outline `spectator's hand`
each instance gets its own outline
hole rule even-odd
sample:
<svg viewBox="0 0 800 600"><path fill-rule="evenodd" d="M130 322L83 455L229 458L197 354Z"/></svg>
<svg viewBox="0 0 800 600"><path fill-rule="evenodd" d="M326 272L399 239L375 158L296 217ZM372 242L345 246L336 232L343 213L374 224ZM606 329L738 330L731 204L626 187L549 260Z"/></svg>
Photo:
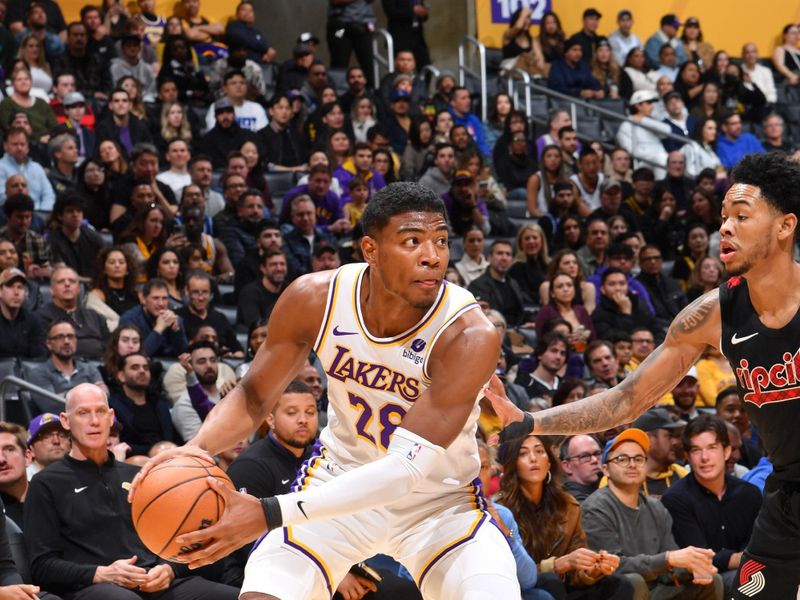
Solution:
<svg viewBox="0 0 800 600"><path fill-rule="evenodd" d="M115 460L122 462L126 460L128 454L132 449L128 444L124 442L120 442L112 447L111 451L114 456Z"/></svg>
<svg viewBox="0 0 800 600"><path fill-rule="evenodd" d="M92 583L112 583L128 589L134 589L144 584L148 581L148 575L144 568L134 566L137 559L135 555L127 559L120 559L107 566L97 566Z"/></svg>
<svg viewBox="0 0 800 600"><path fill-rule="evenodd" d="M102 101L106 101L108 100L108 96L107 94L103 92L98 91L94 93L94 98Z"/></svg>
<svg viewBox="0 0 800 600"><path fill-rule="evenodd" d="M147 573L148 581L144 584L139 586L140 591L150 593L162 591L168 588L175 578L175 573L170 565L164 564L160 564L150 569Z"/></svg>
<svg viewBox="0 0 800 600"><path fill-rule="evenodd" d="M184 233L174 233L167 238L165 245L171 247L182 247L187 245L188 241Z"/></svg>
<svg viewBox="0 0 800 600"><path fill-rule="evenodd" d="M336 221L328 226L328 230L332 233L337 234L346 234L350 232L352 227L348 219L341 218Z"/></svg>
<svg viewBox="0 0 800 600"><path fill-rule="evenodd" d="M582 89L580 93L580 97L582 98L586 98L588 99L594 97L594 90L590 89Z"/></svg>
<svg viewBox="0 0 800 600"><path fill-rule="evenodd" d="M4 586L0 587L0 600L34 600L38 599L37 593L41 590L38 586L23 584Z"/></svg>
<svg viewBox="0 0 800 600"><path fill-rule="evenodd" d="M428 14L428 9L424 5L418 4L413 7L413 11L415 16L422 18L427 18ZM527 8L523 10L531 10Z"/></svg>
<svg viewBox="0 0 800 600"><path fill-rule="evenodd" d="M377 592L377 587L372 581L362 578L351 573L347 573L339 585L336 590L345 600L359 600L370 591Z"/></svg>
<svg viewBox="0 0 800 600"><path fill-rule="evenodd" d="M229 393L235 388L238 383L236 379L230 379L225 381L220 385L218 387L218 391L221 398L225 397Z"/></svg>
<svg viewBox="0 0 800 600"><path fill-rule="evenodd" d="M786 78L789 84L792 85L797 85L800 81L800 77L796 74L792 73Z"/></svg>
<svg viewBox="0 0 800 600"><path fill-rule="evenodd" d="M620 562L619 556L614 554L609 553L604 550L600 550L598 554L598 563L597 567L601 574L605 576L608 576L612 574L618 569Z"/></svg>
<svg viewBox="0 0 800 600"><path fill-rule="evenodd" d="M191 364L191 354L187 352L181 353L178 357L178 361L185 370L187 374L193 373L193 368Z"/></svg>
<svg viewBox="0 0 800 600"><path fill-rule="evenodd" d="M693 573L695 583L704 584L710 583L713 576L717 571L712 562L714 554L713 550L689 546L678 550L669 551L667 558L667 565L671 567L684 568Z"/></svg>
<svg viewBox="0 0 800 600"><path fill-rule="evenodd" d="M523 421L523 412L508 399L502 382L498 376L493 374L487 386L483 388L483 394L491 403L492 407L501 419L504 428L513 423Z"/></svg>
<svg viewBox="0 0 800 600"><path fill-rule="evenodd" d="M659 219L663 221L668 221L671 217L674 211L672 207L666 204L662 209L659 215Z"/></svg>
<svg viewBox="0 0 800 600"><path fill-rule="evenodd" d="M223 356L233 358L244 358L245 354L244 351L239 350L241 351L229 351L224 353Z"/></svg>
<svg viewBox="0 0 800 600"><path fill-rule="evenodd" d="M587 548L579 548L562 557L556 558L556 572L560 573L564 573L572 571L582 570L588 573L593 571L598 561L598 554Z"/></svg>
<svg viewBox="0 0 800 600"><path fill-rule="evenodd" d="M177 562L188 564L189 568L194 569L213 563L226 556L243 545L256 539L268 529L263 509L259 499L245 493L236 492L212 477L207 477L206 482L212 490L222 496L225 506L225 511L218 522L204 529L178 536L175 541L181 546L198 549L187 553L178 554Z"/></svg>
<svg viewBox="0 0 800 600"><path fill-rule="evenodd" d="M619 291L612 296L612 300L616 303L619 309L623 314L630 315L632 312L632 303L630 297L625 293Z"/></svg>
<svg viewBox="0 0 800 600"><path fill-rule="evenodd" d="M169 328L171 327L176 317L176 316L172 311L168 310L163 310L158 316L155 324L153 328L157 333L162 334Z"/></svg>

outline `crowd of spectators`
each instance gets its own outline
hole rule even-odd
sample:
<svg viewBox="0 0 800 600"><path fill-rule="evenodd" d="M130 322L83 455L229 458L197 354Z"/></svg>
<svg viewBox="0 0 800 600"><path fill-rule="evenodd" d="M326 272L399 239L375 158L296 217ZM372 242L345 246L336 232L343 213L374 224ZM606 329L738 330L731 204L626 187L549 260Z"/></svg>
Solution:
<svg viewBox="0 0 800 600"><path fill-rule="evenodd" d="M447 281L468 287L504 339L497 370L511 399L526 411L568 403L617 384L647 360L682 307L726 280L719 254L720 209L730 168L747 152L797 152L796 138L781 110L800 84L800 25L788 25L770 63L748 42L737 59L704 38L698 19L665 15L652 31L638 30L630 9L616 14L618 28L607 38L597 34L602 12L587 8L580 31L567 36L556 13L545 12L537 31L528 8L516 10L503 37L501 70L520 68L553 90L589 101L617 100L631 114L611 139L587 138L564 108L553 107L544 126L533 123L505 92L492 97L483 122L474 95L446 70L428 87L420 72L431 60L423 32L431 7L418 0L382 0L394 42L394 71L373 82L371 34L377 22L371 0L331 1L325 35L332 62L322 63L316 33L299 31L293 48L275 48L256 24L256 3L242 0L226 24L204 18L200 0L180 0L175 15L157 15L155 0L138 0L138 13L113 0L82 7L79 20L67 23L54 0L0 0L0 67L7 85L0 99L0 361L49 394L31 394L32 422L0 424L0 493L9 522L0 524L0 584L31 594L30 582L64 598L213 597L236 598L248 549L194 575L151 554L135 536L122 488L147 457L193 438L209 413L243 375L268 333L268 315L288 285L302 275L361 261L361 214L375 192L397 180L419 181L440 194L449 214L452 249ZM710 349L660 403L627 428L560 439L529 437L493 451L481 444L481 483L491 513L512 544L524 598L722 598L730 589L760 501L758 489L769 469L725 358ZM313 354L257 435L216 457L240 488L262 495L284 492L326 420L325 376ZM420 594L401 566L383 558L373 561L385 576L380 586L355 569L338 587L340 597L415 598ZM30 565L11 563L6 541L23 531ZM498 417L484 404L477 434L486 441L499 431ZM110 481L115 491L102 497L95 486Z"/></svg>

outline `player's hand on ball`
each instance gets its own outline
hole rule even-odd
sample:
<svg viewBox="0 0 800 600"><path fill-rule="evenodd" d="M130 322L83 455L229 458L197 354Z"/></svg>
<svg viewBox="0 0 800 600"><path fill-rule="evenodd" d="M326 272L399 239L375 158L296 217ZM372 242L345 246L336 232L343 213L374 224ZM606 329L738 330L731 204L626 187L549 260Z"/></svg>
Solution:
<svg viewBox="0 0 800 600"><path fill-rule="evenodd" d="M177 537L175 541L182 546L198 549L178 555L177 562L186 563L192 570L215 562L247 543L254 541L268 529L263 508L259 500L253 496L231 490L212 477L208 477L207 483L215 492L222 496L225 502L225 509L219 521L209 527Z"/></svg>
<svg viewBox="0 0 800 600"><path fill-rule="evenodd" d="M503 427L505 427L512 423L522 421L523 417L523 412L509 400L505 392L504 385L497 375L493 375L488 384L483 391L485 396L490 402L497 415L502 419Z"/></svg>
<svg viewBox="0 0 800 600"><path fill-rule="evenodd" d="M207 462L211 465L216 464L211 456L199 447L191 445L184 445L164 451L149 460L136 475L131 483L131 487L128 494L128 501L132 502L138 487L147 474L156 466L166 461L179 456L191 456Z"/></svg>

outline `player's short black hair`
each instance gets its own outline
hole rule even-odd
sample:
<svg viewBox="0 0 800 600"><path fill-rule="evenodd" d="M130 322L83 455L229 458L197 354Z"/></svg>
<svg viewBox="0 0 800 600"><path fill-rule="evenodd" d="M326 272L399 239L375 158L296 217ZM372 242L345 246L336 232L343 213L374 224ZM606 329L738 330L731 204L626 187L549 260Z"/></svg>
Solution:
<svg viewBox="0 0 800 600"><path fill-rule="evenodd" d="M420 212L439 213L447 222L447 212L443 202L435 192L426 186L412 182L397 182L386 186L376 193L366 207L361 219L364 231L368 236L373 237L385 227L393 216L400 214L412 212Z"/></svg>
<svg viewBox="0 0 800 600"><path fill-rule="evenodd" d="M682 438L684 448L688 452L691 445L691 438L706 432L711 432L715 433L717 440L724 447L730 446L730 440L726 424L721 418L715 415L706 414L703 414L690 421L683 431Z"/></svg>
<svg viewBox="0 0 800 600"><path fill-rule="evenodd" d="M750 154L745 156L734 168L731 173L731 182L735 184L742 184L751 185L759 188L761 195L769 204L784 214L794 213L800 221L800 165L781 152L770 152L765 154Z"/></svg>

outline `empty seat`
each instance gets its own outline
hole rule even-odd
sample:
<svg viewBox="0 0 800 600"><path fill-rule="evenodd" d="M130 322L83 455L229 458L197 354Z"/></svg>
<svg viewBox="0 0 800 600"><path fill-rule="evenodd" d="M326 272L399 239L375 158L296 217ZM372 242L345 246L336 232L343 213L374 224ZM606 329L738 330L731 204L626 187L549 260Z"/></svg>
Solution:
<svg viewBox="0 0 800 600"><path fill-rule="evenodd" d="M327 70L329 83L333 86L336 91L337 96L340 96L349 90L346 79L346 69L335 69L331 68Z"/></svg>
<svg viewBox="0 0 800 600"><path fill-rule="evenodd" d="M508 200L506 210L506 215L510 218L524 219L527 215L527 202L518 200Z"/></svg>
<svg viewBox="0 0 800 600"><path fill-rule="evenodd" d="M544 118L548 118L549 106L547 97L539 95L532 95L531 100L531 108L532 116Z"/></svg>
<svg viewBox="0 0 800 600"><path fill-rule="evenodd" d="M236 315L237 311L236 307L227 306L223 305L218 305L215 309L223 314L232 326L236 326Z"/></svg>
<svg viewBox="0 0 800 600"><path fill-rule="evenodd" d="M273 196L283 197L284 194L295 186L294 172L268 172L265 175L269 188Z"/></svg>
<svg viewBox="0 0 800 600"><path fill-rule="evenodd" d="M593 140L598 140L602 138L602 130L600 120L598 117L590 116L584 116L579 118L576 129L579 133L588 137Z"/></svg>

